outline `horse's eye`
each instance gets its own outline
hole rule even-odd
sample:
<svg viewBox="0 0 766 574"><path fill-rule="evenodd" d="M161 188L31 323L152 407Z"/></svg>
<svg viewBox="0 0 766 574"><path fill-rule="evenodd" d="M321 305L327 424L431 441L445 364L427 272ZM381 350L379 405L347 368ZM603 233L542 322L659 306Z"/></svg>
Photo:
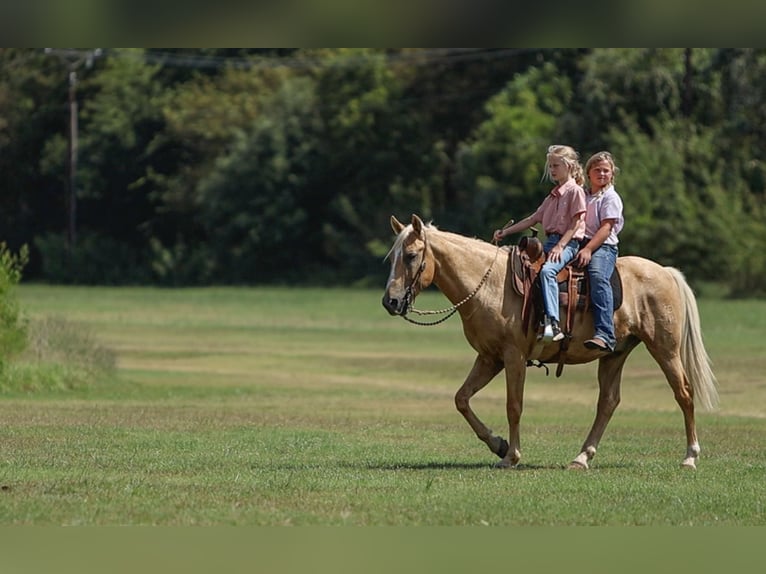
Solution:
<svg viewBox="0 0 766 574"><path fill-rule="evenodd" d="M417 252L409 252L405 253L405 260L407 264L411 263L415 260L417 256Z"/></svg>

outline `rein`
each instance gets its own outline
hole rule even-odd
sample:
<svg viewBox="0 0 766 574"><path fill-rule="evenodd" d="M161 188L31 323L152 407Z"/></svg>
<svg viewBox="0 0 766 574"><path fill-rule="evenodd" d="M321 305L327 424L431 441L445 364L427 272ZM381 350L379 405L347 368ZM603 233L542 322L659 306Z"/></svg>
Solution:
<svg viewBox="0 0 766 574"><path fill-rule="evenodd" d="M420 279L420 277L426 266L426 255L428 248L428 241L426 231L424 227L423 232L424 246L421 263L410 284L406 289L405 296L406 312L400 316L410 323L420 326L435 326L445 321L457 312L460 307L466 303L476 295L480 289L486 282L491 272L496 261L501 246L493 238L493 242L497 247L494 259L478 284L469 294L460 301L450 307L439 310L418 310L411 305L414 300L413 291L414 286ZM433 315L441 315L445 314L447 315L433 322L424 322L409 318L406 314L411 311L420 316Z"/></svg>

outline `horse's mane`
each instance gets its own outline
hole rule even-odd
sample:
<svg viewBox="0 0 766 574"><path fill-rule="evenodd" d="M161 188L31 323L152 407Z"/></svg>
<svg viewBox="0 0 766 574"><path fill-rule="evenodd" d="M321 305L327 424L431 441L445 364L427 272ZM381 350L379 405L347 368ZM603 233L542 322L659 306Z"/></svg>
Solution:
<svg viewBox="0 0 766 574"><path fill-rule="evenodd" d="M424 231L437 231L448 234L453 237L469 242L475 242L484 245L491 245L480 238L465 236L457 233L442 231L436 225L431 222L429 222L424 224ZM402 249L405 239L413 229L412 224L407 224L401 231L396 238L391 248L384 258L384 261L388 259L392 254Z"/></svg>

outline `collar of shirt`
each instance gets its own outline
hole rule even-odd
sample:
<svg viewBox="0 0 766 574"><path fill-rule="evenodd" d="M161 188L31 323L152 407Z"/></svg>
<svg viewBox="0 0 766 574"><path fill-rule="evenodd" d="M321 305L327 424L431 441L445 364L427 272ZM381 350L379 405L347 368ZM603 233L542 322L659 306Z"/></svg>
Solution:
<svg viewBox="0 0 766 574"><path fill-rule="evenodd" d="M606 193L612 189L613 189L613 184L612 186L611 184L606 187L602 188L598 193L594 194L589 194L591 201L596 201L603 197L605 193Z"/></svg>
<svg viewBox="0 0 766 574"><path fill-rule="evenodd" d="M573 186L576 185L573 178L569 178L568 180L563 183L558 185L551 190L551 195L556 197L560 197Z"/></svg>

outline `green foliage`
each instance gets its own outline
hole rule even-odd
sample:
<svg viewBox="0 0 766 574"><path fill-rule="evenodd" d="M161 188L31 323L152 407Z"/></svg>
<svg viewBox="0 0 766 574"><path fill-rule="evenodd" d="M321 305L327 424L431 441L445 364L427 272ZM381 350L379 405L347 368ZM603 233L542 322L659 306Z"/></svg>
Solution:
<svg viewBox="0 0 766 574"><path fill-rule="evenodd" d="M152 278L147 270L141 266L141 255L128 244L108 235L89 232L80 234L74 247L70 247L64 242L59 234L50 234L39 236L36 240L36 246L40 253L44 274L52 281L67 284L93 284L112 285L148 282Z"/></svg>
<svg viewBox="0 0 766 574"><path fill-rule="evenodd" d="M33 245L35 236L48 230L51 226L60 225L65 221L64 194L56 192L66 180L63 170L64 158L57 162L58 171L46 170L41 165L41 151L46 149L48 139L66 128L63 115L66 111L66 74L59 74L57 64L33 49L0 48L0 172L4 178L0 192L0 241L5 241L11 249L17 250L23 245ZM39 272L34 253L30 253L30 264L25 270L25 277L30 277Z"/></svg>
<svg viewBox="0 0 766 574"><path fill-rule="evenodd" d="M23 245L18 254L13 254L4 243L0 243L0 393L9 394L26 393L55 390L69 390L86 385L113 372L115 367L115 356L110 350L98 344L87 329L62 319L48 318L29 320L22 314L16 291L29 255L27 247Z"/></svg>
<svg viewBox="0 0 766 574"><path fill-rule="evenodd" d="M302 200L311 174L318 141L315 118L312 113L313 85L308 79L300 79L283 85L270 101L270 113L261 117L252 128L252 135L238 138L228 155L220 158L214 170L199 183L200 204L205 206L201 219L207 233L219 276L229 281L269 282L275 280L299 280L294 274L310 256L310 246L318 230L310 223Z"/></svg>
<svg viewBox="0 0 766 574"><path fill-rule="evenodd" d="M712 134L699 129L689 122L666 119L651 122L651 136L636 129L610 130L611 148L622 170L615 183L623 198L626 225L621 235L621 254L637 254L653 259L662 264L678 266L690 280L717 279L730 274L738 263L738 250L743 238L740 224L745 218L742 200L737 189L730 189L727 169L716 155Z"/></svg>
<svg viewBox="0 0 766 574"><path fill-rule="evenodd" d="M607 147L609 130L628 130L637 129L650 133L652 120L658 116L676 117L681 113L683 92L683 49L619 49L596 49L583 60L583 77L577 88L580 99L576 109L582 113L578 125L584 132L584 139L594 151Z"/></svg>
<svg viewBox="0 0 766 574"><path fill-rule="evenodd" d="M494 229L503 225L511 218L519 220L533 212L547 192L549 184L541 182L547 147L553 143L557 117L565 110L570 87L567 79L560 76L551 63L514 78L503 91L489 101L486 107L487 119L478 126L470 142L462 147L459 157L461 184L471 192L466 201L472 204L472 228Z"/></svg>
<svg viewBox="0 0 766 574"><path fill-rule="evenodd" d="M161 99L163 126L155 135L149 150L165 158L165 165L158 165L147 172L147 179L155 188L153 195L166 212L188 216L205 207L198 202L197 182L213 169L218 158L227 154L235 143L252 132L254 122L264 113L263 107L290 77L287 72L269 67L260 68L256 66L252 69L224 69L220 75L211 77L199 74L193 75L191 79L169 87ZM185 240L195 240L194 229L188 227L182 230L188 235Z"/></svg>
<svg viewBox="0 0 766 574"><path fill-rule="evenodd" d="M727 282L730 286L732 297L749 298L755 297L766 298L766 248L766 227L763 223L766 219L766 215L762 204L755 204L750 197L742 210L748 215L737 222L738 238L734 252L730 254L732 259L731 272L731 279Z"/></svg>
<svg viewBox="0 0 766 574"><path fill-rule="evenodd" d="M88 130L84 132L88 164L97 164L105 159L110 148L107 144L112 142L120 148L129 150L145 144L141 131L146 123L157 121L160 99L162 92L161 85L154 80L160 69L159 66L146 64L143 60L143 49L124 49L119 52L119 57L107 58L98 74L92 75L86 85L93 92L85 102L82 117L85 127L97 126L97 130Z"/></svg>
<svg viewBox="0 0 766 574"><path fill-rule="evenodd" d="M215 258L209 253L209 249L205 244L197 247L190 246L182 236L178 236L172 245L165 245L155 237L150 238L151 260L151 271L154 282L161 285L172 286L203 284L211 282L216 277Z"/></svg>
<svg viewBox="0 0 766 574"><path fill-rule="evenodd" d="M0 381L0 394L36 394L54 391L66 391L81 390L113 376L116 368L116 357L113 351L99 343L88 328L60 317L47 316L29 321L28 332L28 343L24 352L18 359L9 365Z"/></svg>
<svg viewBox="0 0 766 574"><path fill-rule="evenodd" d="M147 176L154 166L165 159L151 146L162 123L162 109L165 88L157 79L160 67L144 63L142 50L129 49L116 52L114 57L105 59L96 73L83 75L80 149L76 184L78 197L77 224L83 235L88 234L106 239L101 259L109 259L116 243L122 244L122 250L144 253L148 252L148 235L152 233L156 209L161 205ZM139 266L132 266L137 272L134 281L143 281L148 274L144 258ZM82 282L93 281L89 277ZM87 250L96 245L87 245Z"/></svg>
<svg viewBox="0 0 766 574"><path fill-rule="evenodd" d="M571 144L586 158L593 152L610 148L624 169L620 181L627 217L622 252L638 253L681 268L695 282L721 278L734 295L757 295L766 281L765 243L766 123L766 50L742 48L558 49L192 49L170 50L108 49L92 65L77 68L78 138L76 173L70 174L68 83L71 62L36 49L0 49L0 170L4 175L0 204L0 227L9 246L33 245L25 278L84 283L154 283L166 285L226 283L378 283L386 278L379 255L390 238L388 216L408 217L413 211L447 229L483 237L510 218L520 219L537 206L549 185L540 181L545 148L552 143ZM72 174L76 199L76 248L68 253L64 241Z"/></svg>
<svg viewBox="0 0 766 574"><path fill-rule="evenodd" d="M318 141L319 160L309 186L316 194L305 202L310 210L310 220L319 224L321 252L325 270L330 271L336 282L344 282L377 273L380 259L367 249L371 241L381 236L379 229L387 227L390 215L401 210L422 210L426 218L433 216L436 201L428 185L436 156L433 142L426 138L419 116L401 103L406 87L404 81L396 75L379 52L368 50L353 51L349 54L344 51L328 54L329 65L322 69L317 79L316 94L323 126ZM355 58L355 66L346 65L348 55Z"/></svg>
<svg viewBox="0 0 766 574"><path fill-rule="evenodd" d="M29 252L27 247L23 246L17 254L13 254L4 242L0 242L0 379L3 379L6 362L13 356L24 348L26 341L26 327L16 295L15 289L21 279L24 266L28 263Z"/></svg>

